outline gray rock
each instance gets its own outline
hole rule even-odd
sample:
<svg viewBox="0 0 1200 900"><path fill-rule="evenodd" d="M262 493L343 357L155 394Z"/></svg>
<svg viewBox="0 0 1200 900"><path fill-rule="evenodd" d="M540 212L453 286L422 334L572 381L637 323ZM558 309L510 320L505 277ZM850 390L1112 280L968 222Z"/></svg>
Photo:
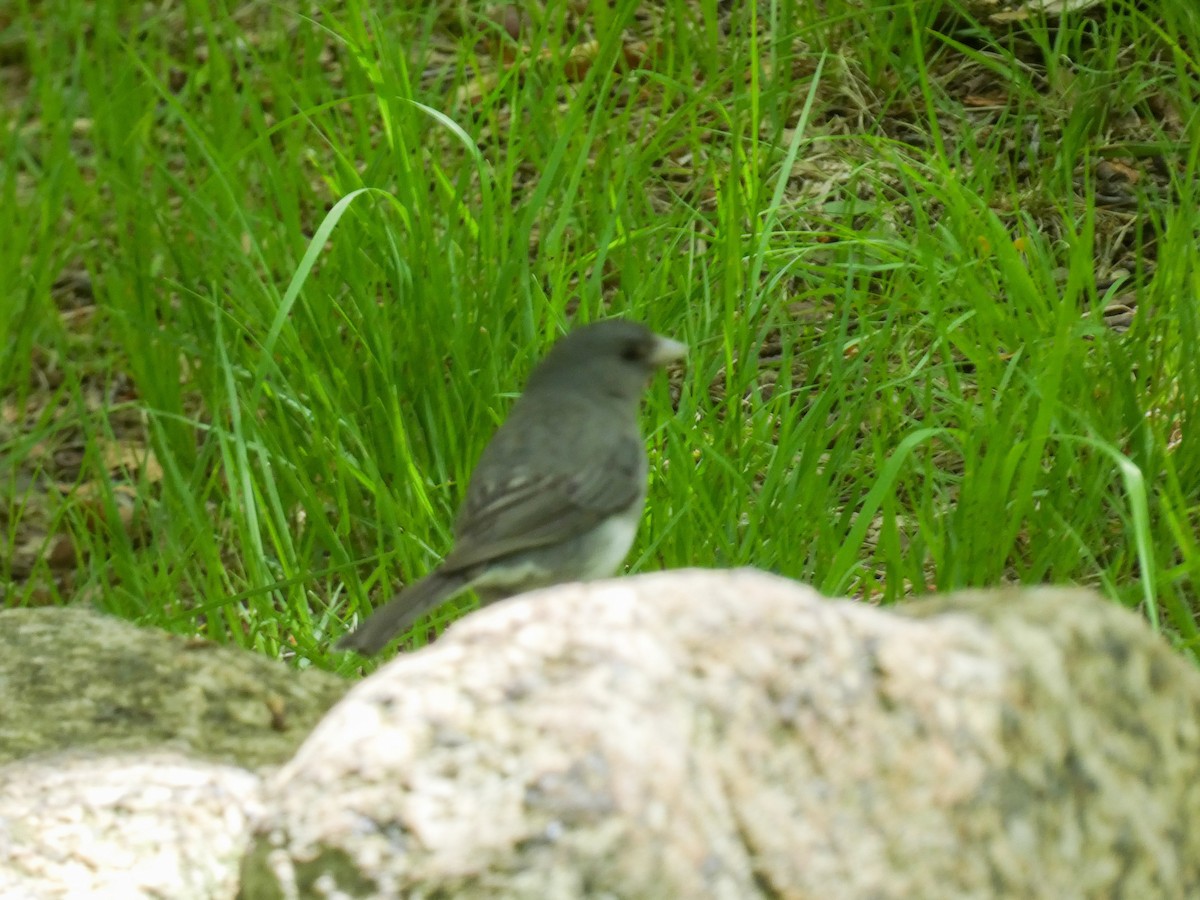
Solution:
<svg viewBox="0 0 1200 900"><path fill-rule="evenodd" d="M425 651L398 658L354 689L265 788L266 811L243 869L243 897L437 897L837 898L1200 897L1200 675L1131 614L1080 589L1048 589L961 594L889 610L829 599L782 579L744 570L731 572L678 571L538 592L480 611Z"/></svg>
<svg viewBox="0 0 1200 900"><path fill-rule="evenodd" d="M316 670L300 672L256 654L137 627L127 622L80 608L33 608L0 610L0 763L34 754L81 749L120 751L169 748L192 755L254 767L278 764L289 758L317 721L350 687L346 681Z"/></svg>

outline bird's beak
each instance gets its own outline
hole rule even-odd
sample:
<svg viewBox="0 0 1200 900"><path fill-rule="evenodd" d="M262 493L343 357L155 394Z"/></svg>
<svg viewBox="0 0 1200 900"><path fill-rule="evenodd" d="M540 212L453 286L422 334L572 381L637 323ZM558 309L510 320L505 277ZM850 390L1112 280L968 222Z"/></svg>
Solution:
<svg viewBox="0 0 1200 900"><path fill-rule="evenodd" d="M684 358L688 349L686 345L678 341L673 340L660 335L655 335L656 343L648 358L649 362L656 367L662 367Z"/></svg>

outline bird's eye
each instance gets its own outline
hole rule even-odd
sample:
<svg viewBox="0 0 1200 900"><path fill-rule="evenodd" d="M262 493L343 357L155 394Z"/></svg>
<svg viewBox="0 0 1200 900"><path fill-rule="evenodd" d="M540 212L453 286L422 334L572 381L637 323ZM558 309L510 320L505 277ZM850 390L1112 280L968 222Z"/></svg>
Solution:
<svg viewBox="0 0 1200 900"><path fill-rule="evenodd" d="M632 343L624 346L621 351L621 355L622 359L632 362L640 361L644 357L643 348L638 344Z"/></svg>

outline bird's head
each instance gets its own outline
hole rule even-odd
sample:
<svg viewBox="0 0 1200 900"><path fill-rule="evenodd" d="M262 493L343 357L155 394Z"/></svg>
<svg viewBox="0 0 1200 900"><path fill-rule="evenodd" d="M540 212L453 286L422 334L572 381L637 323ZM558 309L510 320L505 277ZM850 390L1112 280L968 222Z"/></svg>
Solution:
<svg viewBox="0 0 1200 900"><path fill-rule="evenodd" d="M557 343L530 376L526 391L556 386L598 390L608 396L633 400L639 399L654 372L672 362L682 359L687 349L684 344L657 334L639 323L618 319L609 319L584 326L569 333Z"/></svg>

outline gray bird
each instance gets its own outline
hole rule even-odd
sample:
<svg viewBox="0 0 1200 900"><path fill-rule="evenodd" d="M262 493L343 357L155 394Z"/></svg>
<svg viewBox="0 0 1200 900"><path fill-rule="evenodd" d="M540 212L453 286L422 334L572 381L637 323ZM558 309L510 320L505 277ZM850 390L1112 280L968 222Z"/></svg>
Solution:
<svg viewBox="0 0 1200 900"><path fill-rule="evenodd" d="M404 589L338 642L338 647L371 656L429 612L464 590L474 589L485 604L555 583L609 577L617 571L633 542L643 508L647 485L647 456L638 425L638 405L655 370L683 357L687 347L632 322L608 319L575 330L559 341L530 375L525 390L480 457L456 520L454 547L439 567Z"/></svg>

